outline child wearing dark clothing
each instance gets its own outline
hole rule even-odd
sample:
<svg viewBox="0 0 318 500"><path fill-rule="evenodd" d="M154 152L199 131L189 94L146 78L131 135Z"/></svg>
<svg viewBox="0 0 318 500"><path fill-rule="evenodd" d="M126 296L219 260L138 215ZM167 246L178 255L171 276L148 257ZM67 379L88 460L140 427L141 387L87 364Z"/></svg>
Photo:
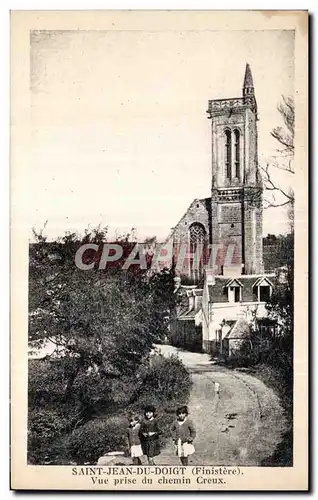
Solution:
<svg viewBox="0 0 318 500"><path fill-rule="evenodd" d="M132 416L129 420L129 425L127 434L130 453L133 461L133 465L141 465L142 463L140 458L143 454L140 438L140 433L141 425L139 421L139 416Z"/></svg>
<svg viewBox="0 0 318 500"><path fill-rule="evenodd" d="M178 408L176 414L177 414L177 418L173 424L171 430L173 439L176 446L176 452L180 459L182 465L188 466L188 457L194 453L195 449L192 443L196 436L196 431L193 423L188 416L188 410L187 406L183 406Z"/></svg>
<svg viewBox="0 0 318 500"><path fill-rule="evenodd" d="M148 459L148 463L151 465L154 465L154 457L160 455L160 449L159 438L160 432L159 428L158 423L155 417L155 408L152 406L147 406L144 411L145 418L141 425L140 433L141 437L141 443L144 455L146 455Z"/></svg>

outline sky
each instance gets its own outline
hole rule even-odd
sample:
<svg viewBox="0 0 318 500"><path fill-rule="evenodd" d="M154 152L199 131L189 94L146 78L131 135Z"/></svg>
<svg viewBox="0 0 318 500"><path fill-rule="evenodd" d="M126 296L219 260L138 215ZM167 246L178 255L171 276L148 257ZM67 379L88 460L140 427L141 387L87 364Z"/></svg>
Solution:
<svg viewBox="0 0 318 500"><path fill-rule="evenodd" d="M193 199L211 196L211 130L206 111L209 99L240 97L246 62L251 66L259 114L259 164L264 164L275 154L278 144L270 135L271 128L282 124L277 106L282 94L294 94L294 35L292 31L206 31L38 31L30 33L31 146L27 180L28 203L24 218L29 228L42 229L46 221L45 234L51 239L70 231L83 232L87 227L109 226L111 235L124 233L136 227L139 239L152 236L163 240L180 219ZM284 209L264 209L263 234L285 232L288 226ZM275 181L285 188L290 185L290 177L279 171L273 171Z"/></svg>

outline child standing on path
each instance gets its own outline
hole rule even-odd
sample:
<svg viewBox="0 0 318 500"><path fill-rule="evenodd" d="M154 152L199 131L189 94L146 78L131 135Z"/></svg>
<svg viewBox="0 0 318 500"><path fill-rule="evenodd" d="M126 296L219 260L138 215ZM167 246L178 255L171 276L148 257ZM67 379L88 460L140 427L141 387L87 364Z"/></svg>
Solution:
<svg viewBox="0 0 318 500"><path fill-rule="evenodd" d="M158 423L155 417L155 410L154 406L147 406L144 411L145 418L141 425L141 442L143 453L147 456L149 465L154 465L154 457L159 455L160 453L159 437L160 433Z"/></svg>
<svg viewBox="0 0 318 500"><path fill-rule="evenodd" d="M177 447L176 452L180 459L182 465L188 466L188 457L194 453L195 449L192 443L196 436L196 431L193 422L189 419L188 414L188 410L187 406L183 406L178 408L176 412L177 418L173 424L171 429L173 438L176 446Z"/></svg>
<svg viewBox="0 0 318 500"><path fill-rule="evenodd" d="M141 425L139 421L139 417L134 415L129 419L128 436L128 443L130 451L131 456L133 461L133 465L141 465L142 463L140 458L143 454L140 438L140 433Z"/></svg>

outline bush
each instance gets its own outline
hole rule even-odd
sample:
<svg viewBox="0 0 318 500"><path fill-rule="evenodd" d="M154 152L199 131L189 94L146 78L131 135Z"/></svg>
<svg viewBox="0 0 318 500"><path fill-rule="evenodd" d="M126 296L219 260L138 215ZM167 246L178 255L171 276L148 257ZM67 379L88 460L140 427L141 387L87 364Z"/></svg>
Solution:
<svg viewBox="0 0 318 500"><path fill-rule="evenodd" d="M259 353L251 343L247 340L243 340L240 344L238 344L235 350L232 348L231 356L226 359L226 365L231 368L251 367L258 363L259 359Z"/></svg>
<svg viewBox="0 0 318 500"><path fill-rule="evenodd" d="M77 428L65 439L64 444L67 455L70 460L74 460L78 464L88 463L92 464L96 463L99 457L110 451L125 451L127 444L126 440L127 422L125 417L117 416L110 416L105 419L95 419Z"/></svg>
<svg viewBox="0 0 318 500"><path fill-rule="evenodd" d="M142 386L139 395L138 402L147 404L155 400L159 403L164 402L170 402L178 400L184 401L188 399L191 386L191 380L189 372L178 357L174 355L166 357L160 354L151 356L150 361L150 365L143 377L142 382Z"/></svg>
<svg viewBox="0 0 318 500"><path fill-rule="evenodd" d="M43 464L52 458L52 451L58 439L59 439L62 433L66 432L68 424L68 420L64 418L54 410L38 410L34 409L29 411L28 420L28 462L31 464Z"/></svg>
<svg viewBox="0 0 318 500"><path fill-rule="evenodd" d="M138 391L138 374L137 377L126 376L122 376L120 379L116 379L112 381L112 392L113 402L119 407L124 408L128 406L133 401L136 399L136 394Z"/></svg>

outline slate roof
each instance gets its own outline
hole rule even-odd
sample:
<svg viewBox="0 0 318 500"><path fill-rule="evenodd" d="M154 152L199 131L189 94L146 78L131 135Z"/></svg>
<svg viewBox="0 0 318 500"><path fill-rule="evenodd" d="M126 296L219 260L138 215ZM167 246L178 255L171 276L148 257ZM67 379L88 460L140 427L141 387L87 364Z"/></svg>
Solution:
<svg viewBox="0 0 318 500"><path fill-rule="evenodd" d="M262 284L264 282L268 282L266 283L272 286L273 286L273 284L271 280L267 277L266 276L262 276L259 278L258 279L254 285L254 286L258 286Z"/></svg>
<svg viewBox="0 0 318 500"><path fill-rule="evenodd" d="M274 287L275 285L275 276L271 275L270 276L260 275L240 275L237 279L242 285L242 291L243 295L242 300L244 302L252 302L257 300L257 297L253 298L253 287L258 285L257 284L260 280L266 277ZM227 293L228 295L228 287L232 279L227 276L215 276L215 285L208 285L208 290L211 303L212 302L227 302L228 300Z"/></svg>
<svg viewBox="0 0 318 500"><path fill-rule="evenodd" d="M194 310L190 310L178 317L178 319L185 319L183 318L190 319L194 319L196 314L197 314L197 311Z"/></svg>
<svg viewBox="0 0 318 500"><path fill-rule="evenodd" d="M241 288L242 287L244 286L241 281L237 278L233 278L229 279L227 283L226 282L225 287L228 287L234 285L234 283L238 284Z"/></svg>
<svg viewBox="0 0 318 500"><path fill-rule="evenodd" d="M195 298L192 305L190 309L188 308L184 310L179 314L178 318L180 319L185 318L183 319L187 319L189 318L194 319L197 313L201 310L202 306L203 289L194 289L190 291L188 289L187 294L187 296L191 295L195 297Z"/></svg>
<svg viewBox="0 0 318 500"><path fill-rule="evenodd" d="M204 198L199 200L205 207L207 211L208 215L209 233L209 241L211 244L212 226L212 210L211 197L207 197L209 198Z"/></svg>
<svg viewBox="0 0 318 500"><path fill-rule="evenodd" d="M249 325L246 320L242 319L238 319L234 324L227 334L226 334L224 338L231 339L240 339L249 338L251 333L251 330Z"/></svg>

